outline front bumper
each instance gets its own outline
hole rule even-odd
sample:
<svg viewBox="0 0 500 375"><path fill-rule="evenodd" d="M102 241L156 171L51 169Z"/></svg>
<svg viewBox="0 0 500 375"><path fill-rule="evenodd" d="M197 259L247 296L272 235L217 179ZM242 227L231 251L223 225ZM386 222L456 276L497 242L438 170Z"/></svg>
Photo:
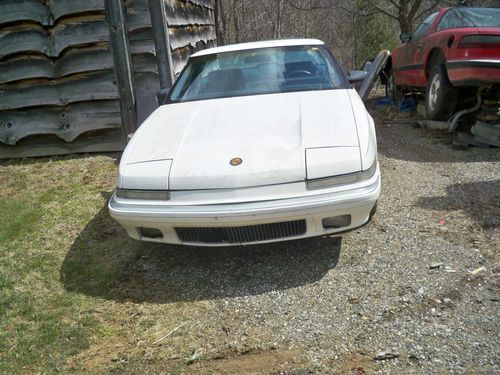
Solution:
<svg viewBox="0 0 500 375"><path fill-rule="evenodd" d="M371 212L379 196L381 184L379 169L365 186L340 191L328 192L311 196L243 203L192 205L148 205L128 204L122 200L116 198L114 193L108 204L110 215L121 224L132 238L146 241L203 246L225 246L266 242L271 242L324 235L353 229L363 225L369 220ZM306 229L304 233L296 236L252 242L243 241L236 243L219 242L215 243L181 241L175 228L216 228L254 226L261 224L288 222L295 220L306 220ZM322 222L324 218L337 216L351 215L351 224L340 228L323 228ZM162 232L164 238L149 238L142 235L140 228L153 228Z"/></svg>

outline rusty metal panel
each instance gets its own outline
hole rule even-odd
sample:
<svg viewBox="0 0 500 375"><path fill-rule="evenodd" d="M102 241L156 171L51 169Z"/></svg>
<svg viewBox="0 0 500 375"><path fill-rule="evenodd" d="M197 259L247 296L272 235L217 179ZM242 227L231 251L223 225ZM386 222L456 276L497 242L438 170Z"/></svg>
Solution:
<svg viewBox="0 0 500 375"><path fill-rule="evenodd" d="M122 63L114 58L110 46L109 20L105 11L106 0L0 0L0 158L51 155L78 152L120 151L124 145L121 115L123 100L116 78L117 67ZM140 114L141 121L154 107L157 92L160 88L158 62L148 0L123 0L124 14L123 24L126 28L133 70L132 82L137 99L135 111ZM190 55L197 50L215 45L216 41L214 22L214 0L154 0L162 3L164 11L163 19L167 19L173 73L179 73Z"/></svg>
<svg viewBox="0 0 500 375"><path fill-rule="evenodd" d="M120 109L118 101L112 100L108 101L94 101L74 103L63 107L51 106L46 106L42 108L33 108L18 110L11 110L2 112L2 118L0 126L3 130L0 134L0 141L9 145L14 145L22 139L32 135L51 134L56 136L67 142L72 142L79 136L85 132L111 128L116 129L120 129L121 125L116 120L120 115Z"/></svg>
<svg viewBox="0 0 500 375"><path fill-rule="evenodd" d="M174 74L178 74L185 64L189 55L198 50L216 45L216 37L214 19L214 0L153 0L165 2L166 18L168 22L169 40L172 53ZM129 26L129 35L132 54L141 53L150 53L156 56L153 31L150 20L143 16L148 8L148 0L126 0L127 22Z"/></svg>
<svg viewBox="0 0 500 375"><path fill-rule="evenodd" d="M118 93L113 72L107 72L89 73L79 76L77 80L73 77L55 83L46 81L36 84L31 83L26 85L19 84L13 89L0 91L2 98L0 102L0 110L6 110L37 106L58 105L64 105L71 103L83 101L102 100L119 99Z"/></svg>
<svg viewBox="0 0 500 375"><path fill-rule="evenodd" d="M33 21L45 26L52 26L60 18L69 15L92 12L96 10L100 10L104 8L104 0L70 1L54 1L47 4L40 0L2 0L0 3L0 24L15 23L22 21Z"/></svg>
<svg viewBox="0 0 500 375"><path fill-rule="evenodd" d="M214 21L214 0L126 0L125 4L130 46L134 64L135 77L134 77L137 99L137 109L139 123L157 106L156 95L161 90L159 71L165 67L157 64L165 64L166 58L160 49L157 51L155 45L155 36L157 37L156 44L161 40L169 40L172 60L172 72L175 76L181 71L187 61L189 55L200 49L206 48L216 44L216 39ZM162 18L167 20L168 26L168 39L154 34L161 32L160 27L153 31L149 9L164 9L165 13ZM138 61L134 58L138 55L155 57L147 60L151 63L148 72L156 71L156 75L143 74L147 69L145 65L140 70L136 65ZM149 4L150 1L164 2L161 7L157 4Z"/></svg>
<svg viewBox="0 0 500 375"><path fill-rule="evenodd" d="M24 54L19 57L12 58L4 62L0 62L0 83L5 83L27 79L42 78L58 79L70 75L88 71L113 70L113 61L109 49L92 47L72 50L65 54L60 59L54 60L42 55L28 55Z"/></svg>
<svg viewBox="0 0 500 375"><path fill-rule="evenodd" d="M57 21L61 18L70 15L77 15L83 13L88 14L94 12L99 12L103 10L105 5L105 0L88 0L84 1L80 0L74 0L70 1L64 0L58 0L54 1L48 2L49 10L52 20Z"/></svg>
<svg viewBox="0 0 500 375"><path fill-rule="evenodd" d="M62 78L67 76L90 71L96 71L111 70L114 68L113 59L110 53L109 49L89 48L69 51L61 58L54 61L42 55L36 55L16 57L5 62L0 62L0 84L17 81L38 78L46 78L54 80ZM149 54L141 54L139 53L133 56L133 63L136 71L141 72L157 72L156 62L153 55Z"/></svg>
<svg viewBox="0 0 500 375"><path fill-rule="evenodd" d="M73 23L66 22L58 25L54 28L50 30L38 25L33 25L27 24L9 28L5 31L0 31L0 60L10 55L33 52L43 54L50 57L59 57L62 51L70 47L86 45L101 42L107 42L109 39L109 33L105 22L104 15L100 16L92 16L92 20L86 21L80 21Z"/></svg>
<svg viewBox="0 0 500 375"><path fill-rule="evenodd" d="M0 142L0 159L44 156L53 155L59 155L75 153L81 153L119 151L123 150L123 143L121 142L122 130L120 129L105 130L101 130L97 132L86 132L73 142L66 142L53 135L41 135L24 139L15 145L7 145Z"/></svg>
<svg viewBox="0 0 500 375"><path fill-rule="evenodd" d="M64 0L52 1L30 0L0 0L0 158L48 155L75 152L108 151L120 149L124 146L119 107L120 97L114 72L115 68L109 45L109 33L104 8L104 0ZM148 72L150 63L141 56L137 58L137 67Z"/></svg>
<svg viewBox="0 0 500 375"><path fill-rule="evenodd" d="M49 12L46 6L44 6L43 2L36 0L3 0L0 4L0 24L12 23L22 21L33 21L45 25L50 25L50 17Z"/></svg>

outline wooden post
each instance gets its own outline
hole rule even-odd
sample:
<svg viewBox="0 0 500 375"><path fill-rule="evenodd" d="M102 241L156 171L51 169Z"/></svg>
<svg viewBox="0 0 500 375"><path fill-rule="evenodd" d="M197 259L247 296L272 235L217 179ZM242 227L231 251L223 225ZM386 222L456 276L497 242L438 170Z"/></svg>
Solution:
<svg viewBox="0 0 500 375"><path fill-rule="evenodd" d="M125 12L123 0L106 0L105 5L106 16L108 24L110 36L110 43L114 61L114 69L117 80L119 94L122 125L125 138L125 142L127 142L127 136L135 131L136 127L136 102L132 72L132 63L125 18Z"/></svg>
<svg viewBox="0 0 500 375"><path fill-rule="evenodd" d="M174 81L174 77L171 50L168 29L168 21L166 17L165 0L149 0L149 7L152 26L154 34L154 39L160 82L160 88L165 94L171 87Z"/></svg>

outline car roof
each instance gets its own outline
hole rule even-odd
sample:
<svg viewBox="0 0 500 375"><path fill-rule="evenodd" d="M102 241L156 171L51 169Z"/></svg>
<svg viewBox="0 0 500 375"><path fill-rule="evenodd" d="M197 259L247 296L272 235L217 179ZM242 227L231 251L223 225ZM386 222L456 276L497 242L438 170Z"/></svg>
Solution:
<svg viewBox="0 0 500 375"><path fill-rule="evenodd" d="M323 41L316 39L284 39L280 40L274 40L254 42L244 43L235 44L212 48L202 50L193 54L191 57L195 57L213 54L228 52L248 50L255 49L277 47L295 46L310 45L324 45Z"/></svg>

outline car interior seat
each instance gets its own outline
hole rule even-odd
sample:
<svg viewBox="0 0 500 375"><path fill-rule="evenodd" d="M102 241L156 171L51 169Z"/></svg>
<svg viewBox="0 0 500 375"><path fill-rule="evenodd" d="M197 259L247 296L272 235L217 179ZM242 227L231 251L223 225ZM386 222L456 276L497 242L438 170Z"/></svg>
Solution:
<svg viewBox="0 0 500 375"><path fill-rule="evenodd" d="M237 91L241 90L245 88L245 80L242 72L238 69L226 69L224 70L218 70L210 72L207 77L207 90L210 92L228 92Z"/></svg>

